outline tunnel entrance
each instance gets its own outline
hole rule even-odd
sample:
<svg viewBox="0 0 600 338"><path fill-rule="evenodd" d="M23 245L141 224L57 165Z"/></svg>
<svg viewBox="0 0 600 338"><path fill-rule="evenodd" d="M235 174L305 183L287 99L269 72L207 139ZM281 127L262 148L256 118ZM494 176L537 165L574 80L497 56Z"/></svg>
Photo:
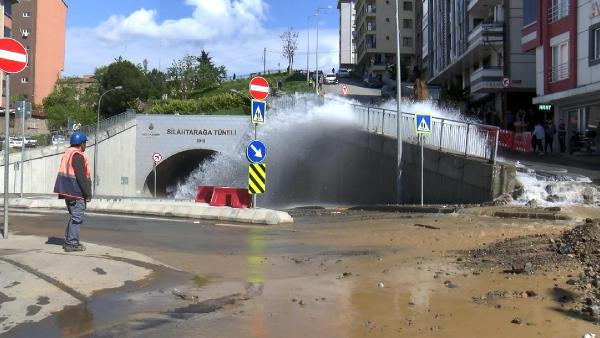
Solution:
<svg viewBox="0 0 600 338"><path fill-rule="evenodd" d="M200 149L192 149L175 154L161 162L157 167L157 184L156 182L157 197L168 197L167 188L185 181L196 168L202 163L213 158L218 153L212 150ZM154 191L154 173L151 171L147 177L145 185L151 195Z"/></svg>

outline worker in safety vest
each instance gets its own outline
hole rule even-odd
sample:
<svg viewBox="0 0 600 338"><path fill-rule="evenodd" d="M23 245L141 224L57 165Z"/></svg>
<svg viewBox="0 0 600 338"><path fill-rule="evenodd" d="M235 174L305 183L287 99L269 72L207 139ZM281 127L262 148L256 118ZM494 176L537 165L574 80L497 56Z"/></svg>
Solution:
<svg viewBox="0 0 600 338"><path fill-rule="evenodd" d="M87 202L90 202L92 196L91 187L90 171L87 159L84 154L87 138L83 132L79 131L73 133L70 139L70 146L65 152L62 158L55 185L54 192L58 194L59 198L65 199L70 218L65 233L65 241L63 248L66 252L79 251L84 251L85 247L79 243L80 225L82 224Z"/></svg>

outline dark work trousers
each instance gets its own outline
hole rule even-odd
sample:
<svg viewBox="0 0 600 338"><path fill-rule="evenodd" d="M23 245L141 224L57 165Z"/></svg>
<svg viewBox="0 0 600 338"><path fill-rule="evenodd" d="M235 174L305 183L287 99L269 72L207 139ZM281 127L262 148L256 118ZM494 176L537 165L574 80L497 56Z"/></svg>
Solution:
<svg viewBox="0 0 600 338"><path fill-rule="evenodd" d="M550 151L552 154L553 150L553 137L550 137L546 136L545 141L545 152L548 152L548 148L550 148Z"/></svg>
<svg viewBox="0 0 600 338"><path fill-rule="evenodd" d="M85 200L75 199L65 199L66 203L68 211L69 211L70 217L65 233L65 244L70 245L79 245L80 230L80 226L83 222L84 214L86 208L86 204Z"/></svg>

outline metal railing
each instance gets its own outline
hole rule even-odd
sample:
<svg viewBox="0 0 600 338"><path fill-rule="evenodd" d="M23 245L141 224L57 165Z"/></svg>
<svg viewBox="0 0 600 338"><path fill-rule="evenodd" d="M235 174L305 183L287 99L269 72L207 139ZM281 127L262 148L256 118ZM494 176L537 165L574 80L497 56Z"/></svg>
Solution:
<svg viewBox="0 0 600 338"><path fill-rule="evenodd" d="M549 23L552 23L557 21L569 15L569 2L564 0L558 0L554 5L549 8L548 9L548 19Z"/></svg>
<svg viewBox="0 0 600 338"><path fill-rule="evenodd" d="M564 80L569 78L569 65L568 63L564 63L556 66L551 67L551 70L550 68L552 82L554 82Z"/></svg>
<svg viewBox="0 0 600 338"><path fill-rule="evenodd" d="M488 160L495 163L497 154L500 128L492 126L443 118L432 117L431 122L432 133L424 137L424 145L434 149ZM397 134L397 111L357 105L352 105L362 126L366 131L395 138ZM402 113L401 128L403 141L414 144L418 144L418 137L415 126L416 122L414 114Z"/></svg>
<svg viewBox="0 0 600 338"><path fill-rule="evenodd" d="M452 153L489 160L494 164L496 161L500 131L499 127L470 122L461 121L445 118L432 117L431 122L432 133L424 137L424 145L430 148ZM358 123L365 131L396 138L397 133L397 112L394 110L351 104ZM271 97L269 103L273 110L292 109L303 107L308 111L313 105L321 105L325 102L326 98L314 95L304 95L300 96ZM416 132L416 118L414 114L402 113L401 129L403 141L414 144L418 144L418 136Z"/></svg>
<svg viewBox="0 0 600 338"><path fill-rule="evenodd" d="M114 127L115 126L129 121L134 119L136 115L136 111L128 111L121 114L113 116L107 119L100 121L99 131L104 131ZM74 131L72 130L62 129L64 130L59 130L51 131L48 136L48 141L49 145L63 143L67 143L69 140L69 135ZM82 131L89 136L95 135L96 129L96 124L90 124L78 128L77 130Z"/></svg>

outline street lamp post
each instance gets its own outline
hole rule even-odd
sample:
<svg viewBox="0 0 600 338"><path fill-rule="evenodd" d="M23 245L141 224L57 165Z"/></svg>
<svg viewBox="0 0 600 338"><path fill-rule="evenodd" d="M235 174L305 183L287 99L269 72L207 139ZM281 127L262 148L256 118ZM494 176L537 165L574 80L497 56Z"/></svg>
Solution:
<svg viewBox="0 0 600 338"><path fill-rule="evenodd" d="M401 195L402 191L401 187L402 165L402 144L401 121L402 116L401 107L401 47L400 43L401 41L400 36L401 34L399 20L400 19L399 14L400 9L398 0L396 0L396 35L397 49L396 48L397 57L396 63L397 87L397 155L397 203L401 204Z"/></svg>
<svg viewBox="0 0 600 338"><path fill-rule="evenodd" d="M316 69L315 76L316 80L315 87L315 92L318 96L319 92L319 88L318 84L319 78L319 72L318 74L319 66L318 54L319 48L319 21L317 18L317 22L316 43ZM332 9L332 6L328 6L326 7L322 7L317 9L315 15L315 16L319 16L321 10L325 10Z"/></svg>
<svg viewBox="0 0 600 338"><path fill-rule="evenodd" d="M310 83L309 59L310 57L310 20L316 16L317 15L316 13L312 15L307 17L307 26L309 27L307 31L307 77L307 83Z"/></svg>
<svg viewBox="0 0 600 338"><path fill-rule="evenodd" d="M93 175L92 190L92 194L95 198L96 193L97 179L98 179L97 174L97 170L98 148L98 138L100 122L100 111L101 103L103 96L112 91L119 90L123 88L122 86L117 86L108 90L101 94L98 102L97 115L97 120L95 132L94 149L94 154Z"/></svg>

